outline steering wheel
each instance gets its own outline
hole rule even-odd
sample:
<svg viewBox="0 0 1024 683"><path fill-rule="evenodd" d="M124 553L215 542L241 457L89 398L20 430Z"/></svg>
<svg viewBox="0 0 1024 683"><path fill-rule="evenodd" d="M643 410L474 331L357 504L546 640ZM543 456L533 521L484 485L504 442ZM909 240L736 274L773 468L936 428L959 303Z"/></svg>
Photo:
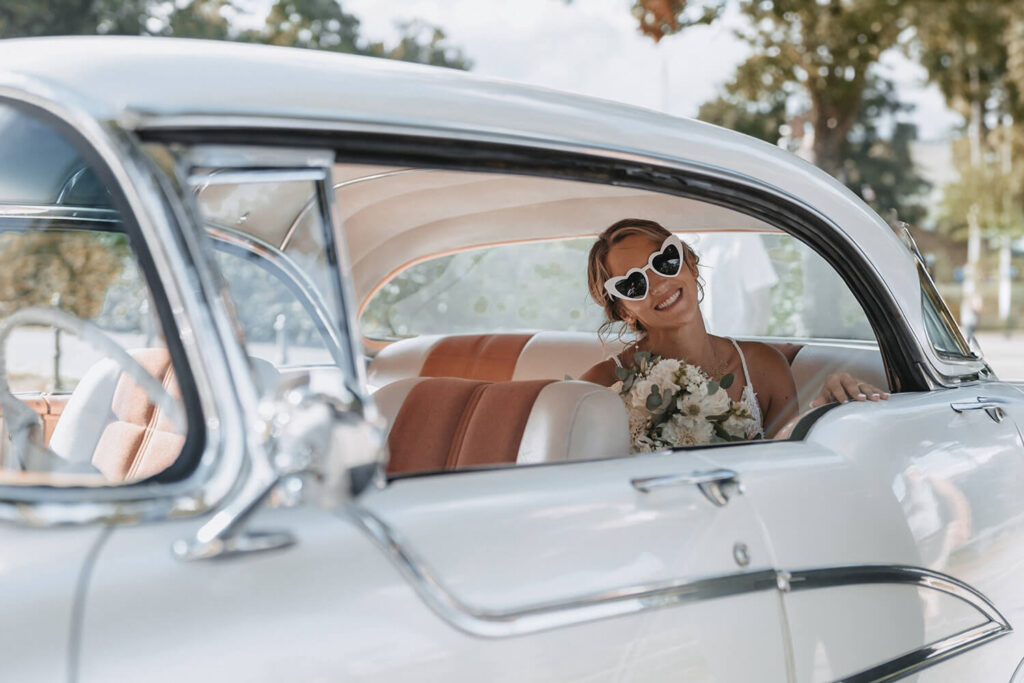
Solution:
<svg viewBox="0 0 1024 683"><path fill-rule="evenodd" d="M185 419L181 406L167 391L160 382L147 372L141 364L97 326L59 309L28 307L16 312L0 322L0 408L13 444L13 453L21 470L44 471L59 471L69 469L68 462L43 443L42 419L37 413L16 397L11 391L7 370L6 344L9 337L16 328L28 325L43 325L53 327L75 335L116 362L121 371L129 375L144 392L152 403L159 407L179 432L185 432Z"/></svg>

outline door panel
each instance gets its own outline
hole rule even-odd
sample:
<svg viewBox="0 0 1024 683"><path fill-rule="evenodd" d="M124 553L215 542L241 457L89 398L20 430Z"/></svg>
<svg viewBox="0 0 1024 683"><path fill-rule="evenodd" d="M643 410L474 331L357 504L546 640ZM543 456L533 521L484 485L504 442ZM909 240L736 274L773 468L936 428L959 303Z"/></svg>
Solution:
<svg viewBox="0 0 1024 683"><path fill-rule="evenodd" d="M647 671L655 681L660 670L692 671L692 680L786 680L784 637L770 556L756 517L741 495L719 508L691 484L638 492L630 479L706 471L714 466L694 451L596 462L459 473L401 479L365 500L365 507L401 537L401 544L420 560L447 599L458 602L461 611L500 622L469 622L464 628L498 639L535 631L542 640L566 628L580 636L568 657L590 657L593 650L618 652L630 672ZM641 615L639 630L625 630L603 643L589 635L601 622L589 622L596 616L615 616L613 623L632 624L633 615ZM724 655L735 648L737 633L746 631L752 636L744 645L758 656L739 660ZM736 545L743 544L750 564L739 566ZM545 623L559 626L544 635Z"/></svg>
<svg viewBox="0 0 1024 683"><path fill-rule="evenodd" d="M683 671L689 681L787 681L781 612L764 538L752 513L740 498L716 508L692 485L643 494L630 485L631 478L708 468L706 461L694 454L681 453L600 462L483 471L399 480L361 500L361 508L330 514L312 509L264 509L256 514L251 527L287 529L297 534L298 544L285 550L218 561L179 562L171 558L170 544L198 528L199 520L116 530L104 550L90 585L81 680L307 680L315 678L375 680L564 681L677 680ZM733 556L736 541L747 543L751 564L740 568ZM743 636L745 657L733 657L738 636Z"/></svg>
<svg viewBox="0 0 1024 683"><path fill-rule="evenodd" d="M103 530L99 527L59 528L43 529L0 524L0 603L3 607L3 623L0 627L0 664L3 668L2 679L12 681L59 681L67 678L69 649L71 643L73 606L82 571Z"/></svg>
<svg viewBox="0 0 1024 683"><path fill-rule="evenodd" d="M974 612L974 644L988 656L971 658L970 676L957 660L965 650L953 648L948 659L928 670L928 680L1007 680L1018 662L1007 656L1006 640L1019 651L1024 642L1005 628L1020 621L1024 567L1024 501L1018 493L1024 478L1024 445L1012 420L997 423L980 410L955 413L949 403L975 400L988 389L970 388L897 395L882 403L853 403L837 407L819 419L806 438L803 459L783 450L780 459L743 463L716 457L719 466L747 469L746 492L769 528L776 564L797 576L801 571L833 567L832 580L794 584L786 598L798 681L821 681L872 669L900 655L893 646L912 652L962 633Z"/></svg>

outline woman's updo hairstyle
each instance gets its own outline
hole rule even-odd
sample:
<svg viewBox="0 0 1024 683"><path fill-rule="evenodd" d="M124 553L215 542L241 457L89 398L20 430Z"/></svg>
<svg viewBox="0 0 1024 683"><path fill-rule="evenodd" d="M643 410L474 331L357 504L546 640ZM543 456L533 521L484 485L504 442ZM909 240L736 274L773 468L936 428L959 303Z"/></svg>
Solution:
<svg viewBox="0 0 1024 683"><path fill-rule="evenodd" d="M612 275L606 263L607 256L613 246L632 235L639 235L650 239L659 245L672 234L657 222L644 219L627 218L616 222L601 233L589 252L588 261L588 285L591 296L605 311L606 320L599 330L599 334L605 334L615 323L624 322L625 312L622 300L609 294L603 285ZM684 252L683 256L685 264L697 280L699 302L703 299L703 284L698 271L699 256L683 241ZM641 322L635 321L631 328L641 334L647 332ZM623 330L619 330L620 339Z"/></svg>

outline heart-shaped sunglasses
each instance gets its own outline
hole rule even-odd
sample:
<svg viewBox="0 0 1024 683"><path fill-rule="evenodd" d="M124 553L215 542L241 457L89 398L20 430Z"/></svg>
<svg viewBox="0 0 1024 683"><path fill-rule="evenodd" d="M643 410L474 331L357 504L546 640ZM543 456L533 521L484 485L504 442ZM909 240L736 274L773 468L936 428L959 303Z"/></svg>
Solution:
<svg viewBox="0 0 1024 683"><path fill-rule="evenodd" d="M680 239L676 235L671 235L665 239L660 248L651 254L647 265L642 268L634 268L629 270L626 275L609 278L605 283L605 288L610 295L626 300L639 301L646 298L650 289L646 271L651 270L665 277L674 277L678 275L682 266L684 248Z"/></svg>

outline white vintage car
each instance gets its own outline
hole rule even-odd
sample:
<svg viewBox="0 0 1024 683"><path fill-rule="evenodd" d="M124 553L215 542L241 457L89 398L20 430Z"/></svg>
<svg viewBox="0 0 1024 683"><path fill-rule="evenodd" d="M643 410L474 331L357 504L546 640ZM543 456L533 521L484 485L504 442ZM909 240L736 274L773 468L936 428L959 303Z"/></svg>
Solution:
<svg viewBox="0 0 1024 683"><path fill-rule="evenodd" d="M616 104L486 80L451 71L299 50L163 39L66 38L0 42L0 404L5 431L0 472L0 678L11 681L789 681L1024 682L1024 516L1023 387L1000 381L962 337L913 246L832 178L781 150L715 127ZM827 406L805 412L789 438L631 455L624 407L612 391L573 378L620 347L620 338L599 338L600 310L588 300L584 260L593 235L625 216L659 220L701 253L709 298L703 312L714 332L775 343L789 358L804 409L830 371L845 370L892 390L891 400Z"/></svg>

